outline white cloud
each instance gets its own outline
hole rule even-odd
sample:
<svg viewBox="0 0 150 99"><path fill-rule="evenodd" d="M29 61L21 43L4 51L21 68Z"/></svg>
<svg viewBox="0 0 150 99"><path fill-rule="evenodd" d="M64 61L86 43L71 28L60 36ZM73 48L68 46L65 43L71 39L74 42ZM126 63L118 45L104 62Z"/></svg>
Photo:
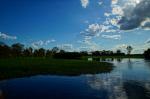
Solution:
<svg viewBox="0 0 150 99"><path fill-rule="evenodd" d="M0 38L6 40L16 40L18 38L15 36L11 36L4 33L1 33L0 31Z"/></svg>
<svg viewBox="0 0 150 99"><path fill-rule="evenodd" d="M125 53L126 53L126 49L128 45L126 44L119 44L117 45L114 46L116 47L112 48L113 51L117 51L118 49Z"/></svg>
<svg viewBox="0 0 150 99"><path fill-rule="evenodd" d="M115 15L119 15L123 16L124 14L122 7L115 5L113 5L112 10L112 14Z"/></svg>
<svg viewBox="0 0 150 99"><path fill-rule="evenodd" d="M121 39L121 35L102 35L103 38L112 39L120 40Z"/></svg>
<svg viewBox="0 0 150 99"><path fill-rule="evenodd" d="M112 14L110 13L104 12L106 13L103 14L107 17L108 17Z"/></svg>
<svg viewBox="0 0 150 99"><path fill-rule="evenodd" d="M72 52L74 49L72 44L61 44L63 45L58 45L59 48L63 50Z"/></svg>
<svg viewBox="0 0 150 99"><path fill-rule="evenodd" d="M103 25L106 23L102 24L94 23L96 24L90 24L87 29L84 30L86 31L82 31L81 34L85 36L98 37L99 37L101 33L108 32L116 32L116 30L112 28L112 27L108 25ZM112 22L114 25L115 23L114 21L114 23Z"/></svg>
<svg viewBox="0 0 150 99"><path fill-rule="evenodd" d="M133 49L131 53L134 54L143 54L145 50L148 50L146 49L150 48L150 41L149 43L150 39L149 39L145 42L142 43L144 44L133 44L129 46L132 46ZM128 44L118 44L120 45L116 45L113 49L112 47L112 50L115 51L119 49L123 52L126 53L127 52L126 47L127 49Z"/></svg>
<svg viewBox="0 0 150 99"><path fill-rule="evenodd" d="M103 3L104 2L100 1L97 3L101 6Z"/></svg>
<svg viewBox="0 0 150 99"><path fill-rule="evenodd" d="M146 43L144 44L150 43L150 38L144 42Z"/></svg>
<svg viewBox="0 0 150 99"><path fill-rule="evenodd" d="M48 45L48 44L56 42L56 40L54 39L49 39L51 40L47 40L45 41L41 40L34 42L31 44L33 48L37 48L36 49L40 47Z"/></svg>
<svg viewBox="0 0 150 99"><path fill-rule="evenodd" d="M117 4L118 2L118 0L112 0L112 4Z"/></svg>
<svg viewBox="0 0 150 99"><path fill-rule="evenodd" d="M81 44L81 48L80 46L78 50L80 51L84 51L82 50L87 51L93 51L100 50L101 49L100 45L99 45L91 40L91 37L86 37L82 40L77 42Z"/></svg>
<svg viewBox="0 0 150 99"><path fill-rule="evenodd" d="M81 0L81 4L83 8L86 8L89 4L89 0Z"/></svg>
<svg viewBox="0 0 150 99"><path fill-rule="evenodd" d="M49 43L53 43L57 41L54 39L49 40L45 41L45 45L48 45Z"/></svg>
<svg viewBox="0 0 150 99"><path fill-rule="evenodd" d="M35 48L40 48L38 47L43 46L44 42L45 41L39 40L41 41L33 42L31 45Z"/></svg>

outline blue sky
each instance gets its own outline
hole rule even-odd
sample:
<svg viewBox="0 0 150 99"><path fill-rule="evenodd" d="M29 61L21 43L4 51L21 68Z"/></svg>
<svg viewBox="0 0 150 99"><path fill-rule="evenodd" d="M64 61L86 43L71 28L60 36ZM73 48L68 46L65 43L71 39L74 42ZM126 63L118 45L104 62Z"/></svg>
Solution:
<svg viewBox="0 0 150 99"><path fill-rule="evenodd" d="M1 0L0 7L0 41L10 44L18 42L25 44L27 47L30 46L37 48L43 47L48 49L56 46L66 50L74 50L78 51L83 50L104 50L102 49L110 50L114 50L119 49L124 50L127 45L132 45L134 49L133 53L140 53L144 50L148 48L150 44L150 13L148 12L150 9L150 4L149 0Z"/></svg>

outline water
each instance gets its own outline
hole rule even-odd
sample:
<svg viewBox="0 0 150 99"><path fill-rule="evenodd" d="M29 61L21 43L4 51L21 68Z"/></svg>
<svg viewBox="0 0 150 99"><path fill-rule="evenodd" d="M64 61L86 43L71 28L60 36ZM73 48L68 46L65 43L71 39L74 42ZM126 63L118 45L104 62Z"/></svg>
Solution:
<svg viewBox="0 0 150 99"><path fill-rule="evenodd" d="M49 75L45 76L40 75L28 78L21 78L2 81L0 83L0 99L150 99L150 61L147 61L143 59L108 59L100 61L107 61L113 63L115 66L114 70L110 73L90 75L73 76L71 77L63 76L53 76Z"/></svg>

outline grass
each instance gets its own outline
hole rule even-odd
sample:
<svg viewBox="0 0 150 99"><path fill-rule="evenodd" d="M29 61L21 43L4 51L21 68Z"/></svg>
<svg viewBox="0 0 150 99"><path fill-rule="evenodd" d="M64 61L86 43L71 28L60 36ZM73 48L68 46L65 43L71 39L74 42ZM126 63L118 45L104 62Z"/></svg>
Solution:
<svg viewBox="0 0 150 99"><path fill-rule="evenodd" d="M69 76L85 74L92 74L101 73L110 72L113 68L112 64L103 62L94 62L96 61L90 62L86 60L69 60L61 59L43 58L39 58L31 57L29 58L16 58L4 59L0 59L0 79L4 79L20 77L36 75L41 75L39 74L45 75L43 74L58 75L69 75Z"/></svg>

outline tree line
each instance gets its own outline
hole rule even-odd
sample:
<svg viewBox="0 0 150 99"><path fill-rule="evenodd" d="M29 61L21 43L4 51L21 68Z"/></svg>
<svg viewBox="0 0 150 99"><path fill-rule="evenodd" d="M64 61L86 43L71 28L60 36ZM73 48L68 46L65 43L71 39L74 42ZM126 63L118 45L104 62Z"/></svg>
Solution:
<svg viewBox="0 0 150 99"><path fill-rule="evenodd" d="M64 50L57 48L59 47L54 47L51 49L45 50L47 49L42 48L36 49L31 48L33 47L25 48L25 46L23 44L19 43L11 44L13 45L9 46L2 42L0 42L0 58L11 57L45 57L62 58L71 59L75 59L79 58L83 56L90 56L88 55L97 56L123 56L127 55L120 50L115 51L117 52L102 50L104 51L94 51L90 52L90 53L86 51L76 52L68 52ZM148 49L148 50L144 52L145 58L150 58L150 49ZM134 49L130 46L127 46L126 51L127 49L127 54L130 55L132 50Z"/></svg>

